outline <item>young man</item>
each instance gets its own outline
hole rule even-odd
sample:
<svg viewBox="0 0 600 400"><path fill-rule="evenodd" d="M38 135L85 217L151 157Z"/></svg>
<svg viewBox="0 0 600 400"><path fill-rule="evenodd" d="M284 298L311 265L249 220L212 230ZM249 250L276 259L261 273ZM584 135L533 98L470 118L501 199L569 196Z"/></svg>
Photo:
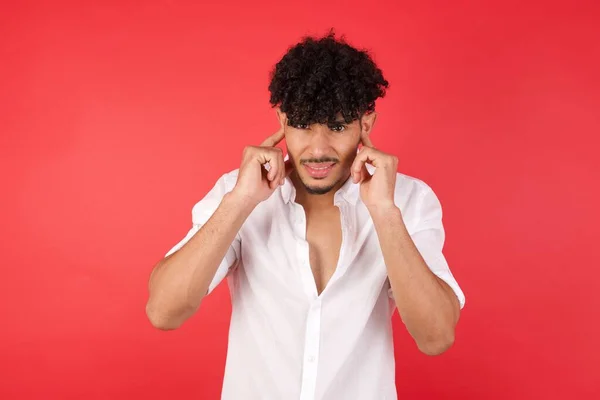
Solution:
<svg viewBox="0 0 600 400"><path fill-rule="evenodd" d="M281 129L258 145L245 148L239 169L222 175L210 192L192 208L192 229L155 267L150 278L147 314L153 325L160 329L175 329L195 313L203 299L227 276L232 298L232 314L222 399L396 399L394 354L391 317L395 307L419 349L430 356L442 353L453 344L455 329L465 298L442 253L444 234L441 205L431 188L419 179L397 173L398 158L375 147L370 137L376 119L375 100L384 96L388 83L367 52L358 50L331 34L319 39L307 38L290 49L273 70L269 91ZM287 156L274 145L285 139Z"/></svg>

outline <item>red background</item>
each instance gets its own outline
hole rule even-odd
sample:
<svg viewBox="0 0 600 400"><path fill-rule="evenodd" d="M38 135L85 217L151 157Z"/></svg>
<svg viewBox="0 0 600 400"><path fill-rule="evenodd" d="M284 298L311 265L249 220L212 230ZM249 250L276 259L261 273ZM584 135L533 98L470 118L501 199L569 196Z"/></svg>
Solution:
<svg viewBox="0 0 600 400"><path fill-rule="evenodd" d="M222 173L237 167L243 146L258 143L278 126L268 102L268 70L304 33L323 34L332 26L356 46L369 48L391 84L388 96L378 103L379 118L373 138L377 146L400 157L400 171L423 179L437 191L445 211L447 258L467 297L454 348L436 359L420 354L395 314L398 393L401 399L600 399L599 300L600 259L598 255L600 91L599 9L596 2L446 1L342 1L289 3L280 1L199 3L170 1L48 2L4 2L0 12L0 169L2 176L0 310L0 399L218 399L222 382L230 307L226 284L220 286L182 330L166 333L152 329L144 314L147 279L153 265L187 232L191 223L191 208Z"/></svg>

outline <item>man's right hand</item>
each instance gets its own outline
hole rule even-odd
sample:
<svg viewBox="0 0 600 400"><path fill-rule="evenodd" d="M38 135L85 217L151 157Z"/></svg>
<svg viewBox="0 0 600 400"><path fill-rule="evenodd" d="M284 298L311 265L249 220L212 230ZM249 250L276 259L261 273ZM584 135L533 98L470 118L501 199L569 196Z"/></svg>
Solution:
<svg viewBox="0 0 600 400"><path fill-rule="evenodd" d="M286 176L291 172L292 164L290 160L284 162L282 150L276 146L284 137L284 125L275 133L263 141L260 146L247 146L244 150L241 164L236 184L231 193L250 202L252 206L256 206L261 202L269 198L278 186L283 185ZM268 173L264 166L267 162L270 167Z"/></svg>

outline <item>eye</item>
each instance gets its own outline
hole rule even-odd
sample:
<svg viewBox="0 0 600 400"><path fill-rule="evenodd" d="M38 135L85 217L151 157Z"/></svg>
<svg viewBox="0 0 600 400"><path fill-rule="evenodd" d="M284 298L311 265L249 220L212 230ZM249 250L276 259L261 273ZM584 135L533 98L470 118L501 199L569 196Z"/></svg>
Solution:
<svg viewBox="0 0 600 400"><path fill-rule="evenodd" d="M346 126L342 125L333 125L335 126L331 126L330 129L335 132L343 132L346 128Z"/></svg>
<svg viewBox="0 0 600 400"><path fill-rule="evenodd" d="M297 124L292 126L297 129L301 129L304 130L309 128L309 125L307 124Z"/></svg>

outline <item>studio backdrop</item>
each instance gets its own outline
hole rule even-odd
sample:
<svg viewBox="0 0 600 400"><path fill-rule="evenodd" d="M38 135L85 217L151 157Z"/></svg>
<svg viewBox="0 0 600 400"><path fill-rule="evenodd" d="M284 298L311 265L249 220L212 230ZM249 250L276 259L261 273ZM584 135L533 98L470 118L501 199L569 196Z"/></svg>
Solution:
<svg viewBox="0 0 600 400"><path fill-rule="evenodd" d="M238 168L244 146L256 145L278 128L275 112L268 106L269 71L290 46L306 35L324 35L332 28L354 46L370 51L391 85L385 98L377 102L378 120L371 139L379 149L399 156L399 172L424 180L436 191L443 206L446 232L445 255L467 298L452 349L437 358L420 353L397 315L393 315L397 384L399 399L600 399L598 293L600 277L599 239L599 15L597 2L547 1L303 1L145 1L14 1L0 5L0 232L0 399L219 399L223 378L231 303L225 282L201 304L200 311L177 331L165 332L154 329L146 318L147 283L151 269L191 228L191 209L223 173Z"/></svg>

